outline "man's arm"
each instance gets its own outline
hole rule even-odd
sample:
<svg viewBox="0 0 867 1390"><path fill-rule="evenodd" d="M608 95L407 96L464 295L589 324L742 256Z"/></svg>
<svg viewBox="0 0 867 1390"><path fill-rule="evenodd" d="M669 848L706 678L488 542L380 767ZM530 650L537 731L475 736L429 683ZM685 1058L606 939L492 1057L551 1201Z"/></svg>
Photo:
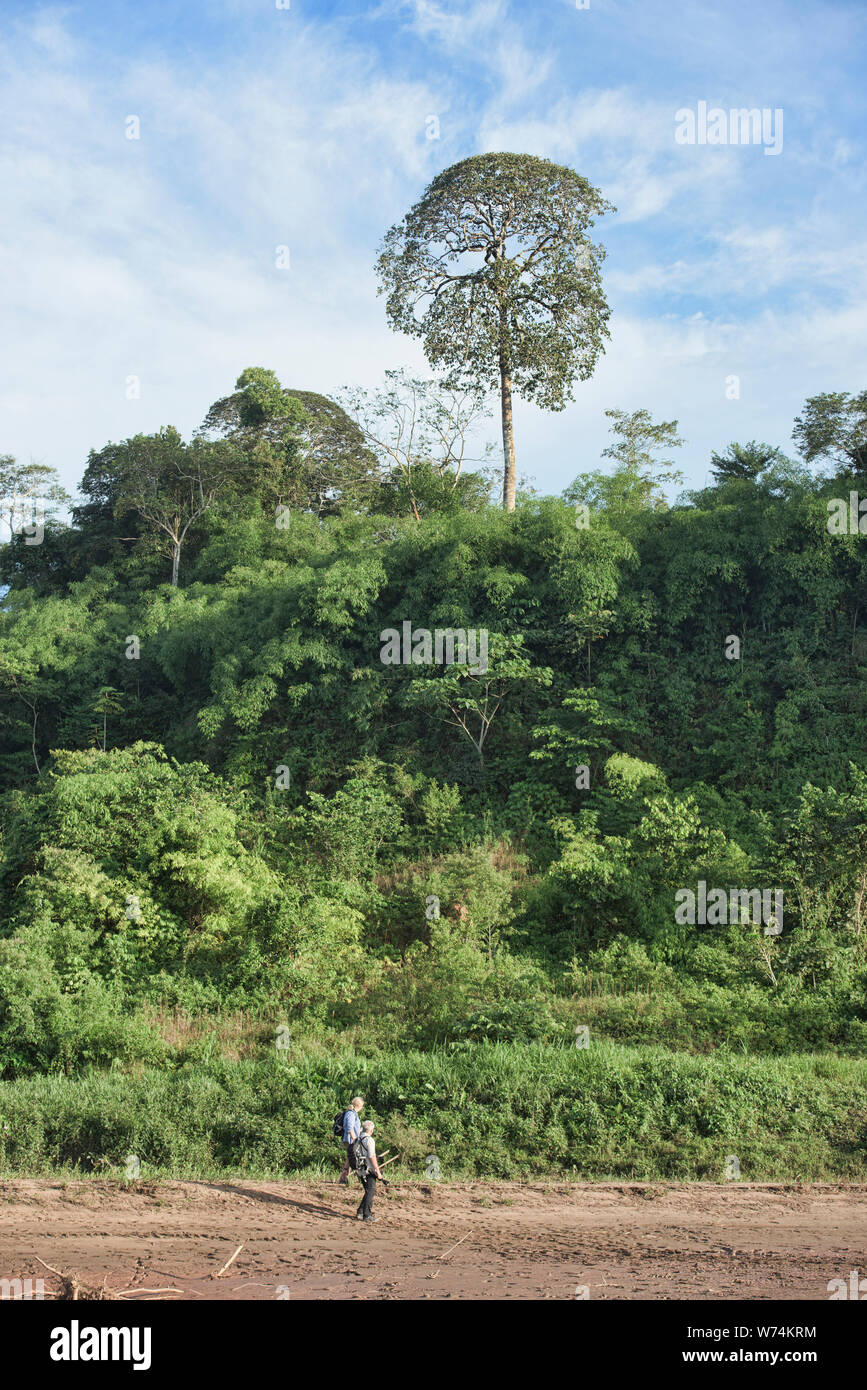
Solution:
<svg viewBox="0 0 867 1390"><path fill-rule="evenodd" d="M375 1143L372 1137L369 1141L370 1151L369 1158L375 1174L381 1180L383 1176L379 1166L375 1148Z"/></svg>

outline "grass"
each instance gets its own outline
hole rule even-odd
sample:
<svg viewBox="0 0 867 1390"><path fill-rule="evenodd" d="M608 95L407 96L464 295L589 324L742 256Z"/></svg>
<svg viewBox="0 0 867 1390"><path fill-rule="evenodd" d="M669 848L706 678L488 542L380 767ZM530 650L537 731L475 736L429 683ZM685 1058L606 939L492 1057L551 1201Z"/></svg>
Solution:
<svg viewBox="0 0 867 1390"><path fill-rule="evenodd" d="M424 1181L433 1154L444 1178L618 1180L725 1180L728 1157L736 1155L744 1181L867 1180L867 1061L828 1054L770 1057L682 1054L652 1045L628 1047L602 1042L585 1050L563 1045L478 1043L422 1052L400 1050L367 1057L352 1051L329 1055L291 1051L270 1061L220 1058L128 1075L117 1069L70 1077L50 1075L0 1083L0 1174L6 1176L91 1175L122 1178L127 1154L139 1156L142 1179L240 1177L335 1176L340 1150L330 1134L332 1116L353 1094L363 1093L382 1148L403 1153L393 1176Z"/></svg>

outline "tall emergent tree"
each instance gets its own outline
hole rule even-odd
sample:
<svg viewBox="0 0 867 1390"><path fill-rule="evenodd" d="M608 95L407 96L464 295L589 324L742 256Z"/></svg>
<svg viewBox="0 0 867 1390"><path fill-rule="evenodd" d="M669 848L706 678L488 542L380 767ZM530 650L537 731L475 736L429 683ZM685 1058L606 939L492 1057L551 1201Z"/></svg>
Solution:
<svg viewBox="0 0 867 1390"><path fill-rule="evenodd" d="M441 172L406 216L386 233L377 263L381 293L387 293L387 317L392 326L422 339L426 356L433 366L446 368L453 383L500 390L504 459L503 503L508 511L515 506L516 468L512 412L512 391L546 409L561 410L572 396L573 381L591 376L608 333L609 309L603 293L600 270L605 250L591 242L587 233L596 216L615 210L588 181L567 167L529 155L494 153L470 157Z"/></svg>
<svg viewBox="0 0 867 1390"><path fill-rule="evenodd" d="M819 458L830 458L845 471L859 473L867 472L867 390L854 395L845 392L833 392L816 395L807 400L801 416L796 417L792 436L808 464Z"/></svg>

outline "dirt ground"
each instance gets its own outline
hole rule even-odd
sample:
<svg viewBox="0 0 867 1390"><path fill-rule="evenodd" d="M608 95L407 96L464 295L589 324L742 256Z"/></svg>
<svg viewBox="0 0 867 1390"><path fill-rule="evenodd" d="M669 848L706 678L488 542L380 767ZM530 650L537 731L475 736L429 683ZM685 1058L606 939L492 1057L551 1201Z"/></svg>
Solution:
<svg viewBox="0 0 867 1390"><path fill-rule="evenodd" d="M121 1184L89 1181L19 1180L0 1183L0 1278L43 1277L46 1296L62 1283L35 1258L80 1281L82 1298L97 1286L143 1291L127 1298L392 1300L487 1299L705 1300L748 1299L828 1300L828 1280L867 1274L867 1185L465 1183L392 1184L388 1195L377 1195L375 1225L353 1221L359 1194L355 1179L350 1191L333 1183L236 1181ZM244 1246L220 1275L238 1245Z"/></svg>

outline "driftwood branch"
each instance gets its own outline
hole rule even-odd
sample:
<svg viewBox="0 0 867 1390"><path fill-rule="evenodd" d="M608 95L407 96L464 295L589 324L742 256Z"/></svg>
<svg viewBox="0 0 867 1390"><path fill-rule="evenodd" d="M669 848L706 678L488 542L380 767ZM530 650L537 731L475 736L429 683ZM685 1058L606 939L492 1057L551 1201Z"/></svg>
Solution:
<svg viewBox="0 0 867 1390"><path fill-rule="evenodd" d="M237 1256L244 1247L243 1241L236 1249L230 1258L216 1274L211 1277L216 1278L221 1277L233 1262Z"/></svg>

